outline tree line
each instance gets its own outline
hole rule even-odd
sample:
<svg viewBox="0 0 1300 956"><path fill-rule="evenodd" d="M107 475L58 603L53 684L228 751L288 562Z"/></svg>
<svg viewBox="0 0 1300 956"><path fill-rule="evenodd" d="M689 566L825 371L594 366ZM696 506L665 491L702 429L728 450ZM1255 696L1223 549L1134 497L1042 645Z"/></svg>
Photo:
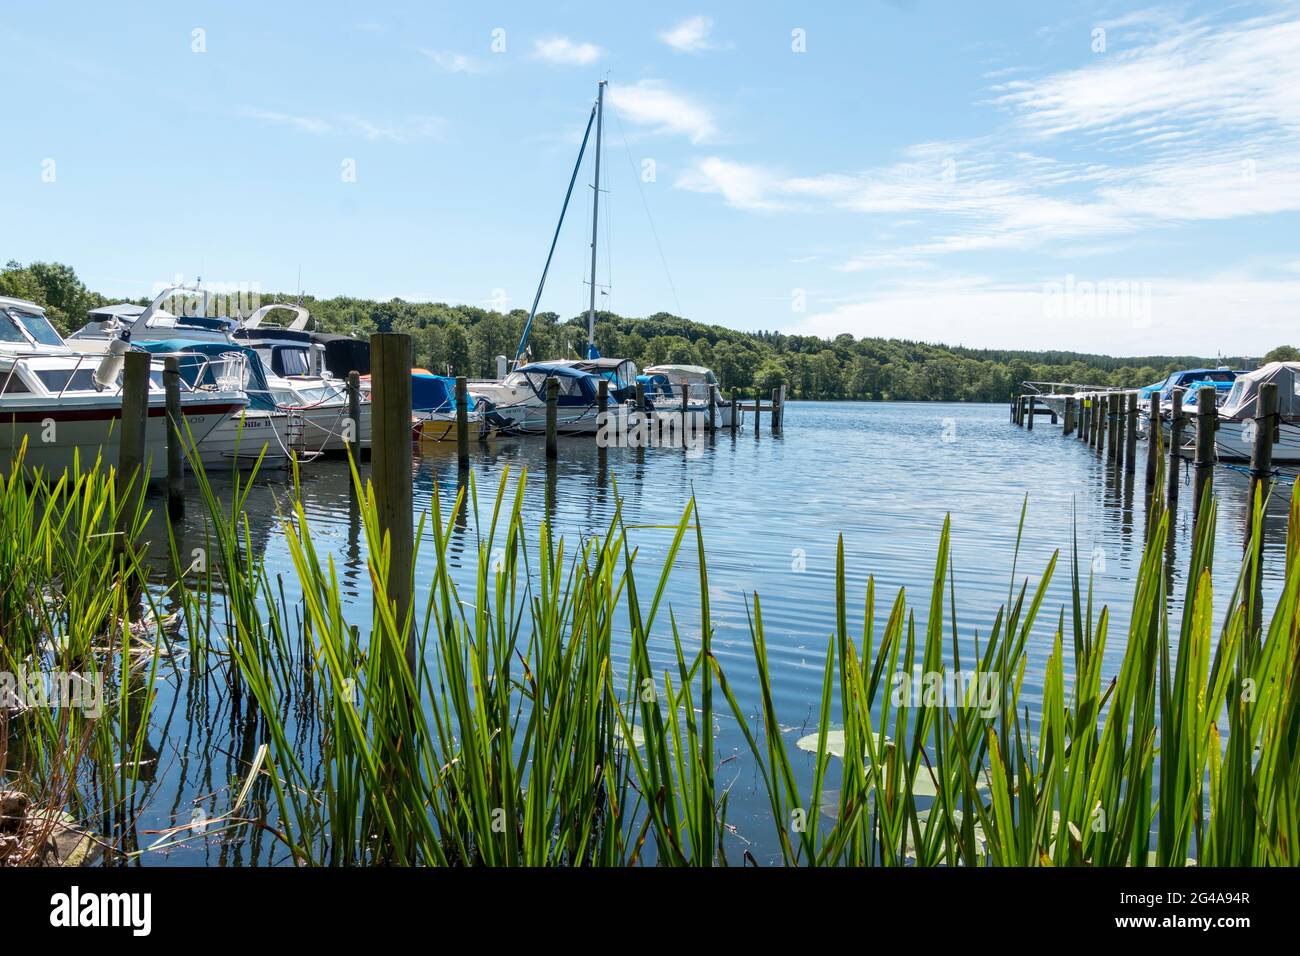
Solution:
<svg viewBox="0 0 1300 956"><path fill-rule="evenodd" d="M640 367L665 363L701 365L713 369L724 389L768 390L784 384L793 399L1004 401L1022 381L1058 381L1102 386L1133 387L1151 384L1180 369L1224 364L1238 369L1256 367L1262 359L1247 357L1158 356L1123 358L1072 352L969 349L906 340L838 335L832 339L775 332L743 332L662 312L637 319L601 311L596 320L596 344L602 355L630 358ZM405 332L413 337L416 364L437 373L493 377L498 354L513 358L527 317L526 310L495 311L471 306L389 300L384 302L343 296L326 299L304 296L300 302L312 313L318 330L363 336L376 331ZM37 301L63 333L83 325L86 311L112 301L86 288L71 267L58 263L10 261L0 273L0 294ZM533 359L572 358L582 355L586 340L586 315L565 319L551 311L536 315L528 343ZM1300 350L1281 345L1262 360L1300 360ZM261 295L261 303L298 301L298 297Z"/></svg>

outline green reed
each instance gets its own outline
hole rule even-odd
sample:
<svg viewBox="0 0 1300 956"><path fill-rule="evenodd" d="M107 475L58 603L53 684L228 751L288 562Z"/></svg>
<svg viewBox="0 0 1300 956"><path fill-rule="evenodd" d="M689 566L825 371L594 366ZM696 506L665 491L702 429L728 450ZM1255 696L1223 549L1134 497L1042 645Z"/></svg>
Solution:
<svg viewBox="0 0 1300 956"><path fill-rule="evenodd" d="M161 659L157 608L147 591L137 543L145 518L140 497L130 492L139 475L123 481L99 460L84 470L77 458L71 469L52 480L41 473L23 475L23 448L10 475L0 479L0 670L5 672L11 699L0 701L0 783L18 784L44 813L69 810L78 818L90 821L116 849L130 851L131 825L155 771L147 742L147 726ZM27 693L30 679L38 679L57 700L42 701Z"/></svg>
<svg viewBox="0 0 1300 956"><path fill-rule="evenodd" d="M811 756L789 746L778 712L759 594L750 603L750 640L759 699L742 705L713 651L705 525L692 499L674 528L649 592L619 502L606 529L571 548L543 522L532 535L522 513L526 476L503 476L482 509L472 475L446 512L438 493L418 525L416 565L425 580L406 620L385 597L393 571L372 488L352 470L373 598L363 621L345 599L334 557L317 543L294 482L279 520L293 568L288 588L257 559L243 505L252 479L237 478L225 503L195 465L208 531L201 562L173 544L172 600L189 646L190 667L246 702L247 776L227 817L271 835L296 865L715 865L758 861L729 838L729 786L720 786L715 725L735 726L770 814L772 856L788 865L1184 865L1295 865L1300 862L1297 742L1300 737L1300 485L1293 489L1282 596L1261 622L1252 607L1260 552L1248 548L1236 588L1218 612L1213 605L1214 500L1207 494L1196 524L1186 592L1176 599L1165 557L1171 519L1157 489L1124 634L1117 636L1074 556L1065 606L1047 609L1059 552L1032 586L1013 569L1007 599L982 634L959 630L949 523L939 533L930 588L919 605L900 589L878 623L876 584L869 579L859 605L848 593L843 542L837 547L835 625L827 637ZM117 666L120 687L133 680L129 607L144 578L137 555L115 548L110 532L119 519L113 484L95 468L53 486L9 481L0 504L0 627L7 655L30 653L48 639ZM149 657L144 711L121 706L92 744L99 807L130 804L134 781L110 769L138 765L159 656ZM689 640L669 600L669 580L685 547L697 563L698 640ZM917 672L967 680L962 700L895 698L896 677ZM1037 716L1021 700L1030 636L1053 632ZM53 723L37 717L46 768L58 764ZM1122 639L1119 673L1104 678L1106 648ZM452 574L467 537L472 574ZM1257 501L1252 527L1260 534L1264 504ZM57 591L62 612L41 611ZM40 624L8 625L25 613Z"/></svg>

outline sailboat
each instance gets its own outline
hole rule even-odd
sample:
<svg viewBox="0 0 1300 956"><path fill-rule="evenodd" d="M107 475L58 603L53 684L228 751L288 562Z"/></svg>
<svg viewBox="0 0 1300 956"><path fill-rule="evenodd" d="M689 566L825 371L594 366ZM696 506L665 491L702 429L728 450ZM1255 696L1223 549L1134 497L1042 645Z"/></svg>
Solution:
<svg viewBox="0 0 1300 956"><path fill-rule="evenodd" d="M586 127L536 293L514 357L513 368L499 380L470 382L470 391L491 404L491 409L505 422L504 429L516 433L533 433L545 430L547 388L550 381L558 382L557 429L562 434L595 434L601 427L598 408L600 380L608 381L606 417L635 414L632 402L638 370L631 360L602 358L595 344L596 282L604 98L607 82L602 79ZM531 331L579 171L594 127L595 137L589 303L585 357L579 360L561 359L536 362L525 362Z"/></svg>

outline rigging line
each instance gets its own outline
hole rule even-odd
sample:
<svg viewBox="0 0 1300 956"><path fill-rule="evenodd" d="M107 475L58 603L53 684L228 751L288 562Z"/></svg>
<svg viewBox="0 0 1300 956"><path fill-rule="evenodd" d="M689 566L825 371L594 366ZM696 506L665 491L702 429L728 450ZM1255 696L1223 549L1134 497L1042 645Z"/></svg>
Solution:
<svg viewBox="0 0 1300 956"><path fill-rule="evenodd" d="M618 124L633 175L634 180L637 184L638 190L665 273L674 301L678 314L681 315L681 306L663 249L657 231L654 220L648 205L640 177L637 173L635 163L621 118L621 114L616 105L611 102L616 120Z"/></svg>

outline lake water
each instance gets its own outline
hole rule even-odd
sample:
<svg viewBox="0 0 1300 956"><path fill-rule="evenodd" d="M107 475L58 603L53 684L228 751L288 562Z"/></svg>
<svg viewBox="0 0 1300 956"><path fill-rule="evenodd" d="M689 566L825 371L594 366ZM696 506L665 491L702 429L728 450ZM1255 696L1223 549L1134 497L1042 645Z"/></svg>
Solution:
<svg viewBox="0 0 1300 956"><path fill-rule="evenodd" d="M834 628L836 540L843 535L852 631L859 630L867 577L876 577L877 634L899 587L920 618L925 614L942 523L950 514L958 628L965 647L987 635L997 610L1007 599L1022 503L1029 499L1015 582L1034 587L1055 550L1062 556L1031 640L1022 703L1035 708L1060 609L1069 597L1071 543L1076 531L1082 573L1094 572L1096 598L1114 611L1103 683L1117 673L1146 523L1145 450L1139 449L1135 482L1118 481L1107 459L1041 418L1032 432L1009 424L1006 405L791 402L782 435L722 432L698 451L609 449L603 470L591 438L560 438L559 461L548 470L543 440L505 437L471 449L481 508L488 509L503 470L529 473L524 509L532 535L544 519L573 546L583 536L604 534L613 515L615 478L637 557L642 591L651 590L673 531L693 493L703 519L717 657L747 713L757 704L746 603L755 591L761 595L779 716L793 740L814 730L827 641ZM226 809L223 789L244 776L241 766L259 741L232 722L225 702L201 704L165 669L149 742L159 761L151 799L138 820L142 832L189 822L196 799L214 815ZM369 576L344 462L322 461L303 467L301 493L317 547L334 553L356 624L369 627ZM771 828L738 730L723 720L718 727L718 759L737 754L719 773L720 787L734 780L729 817L758 859L770 858ZM1224 607L1235 582L1245 520L1247 476L1221 466L1214 474L1220 501L1215 611ZM254 542L271 571L294 577L278 518L289 498L288 477L283 474L260 478L247 500ZM144 864L243 864L283 860L269 839L212 837L140 858ZM447 514L456 494L457 472L454 443L416 451L415 508L426 511L435 492ZM692 541L676 562L668 593L689 649L698 647L698 578ZM1268 508L1265 595L1271 606L1281 585L1290 473ZM1191 476L1174 517L1174 587L1180 608L1191 535ZM474 578L476 547L472 520L451 543L452 572L466 583ZM202 538L202 505L195 499L180 525L183 542ZM658 624L660 664L667 667L672 643L665 614ZM431 571L427 559L417 566L417 598L426 593ZM810 769L813 755L797 751L797 766ZM229 493L230 479L216 478L218 493ZM615 665L626 665L625 643Z"/></svg>

